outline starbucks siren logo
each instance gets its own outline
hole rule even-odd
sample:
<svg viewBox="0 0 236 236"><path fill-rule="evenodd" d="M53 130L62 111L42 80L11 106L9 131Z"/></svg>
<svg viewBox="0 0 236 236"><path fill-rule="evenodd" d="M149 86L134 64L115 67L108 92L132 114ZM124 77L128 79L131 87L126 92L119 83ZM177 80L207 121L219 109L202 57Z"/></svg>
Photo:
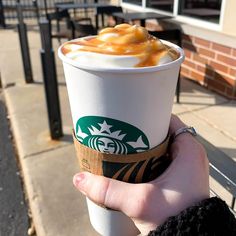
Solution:
<svg viewBox="0 0 236 236"><path fill-rule="evenodd" d="M104 153L125 154L141 152L149 149L149 144L148 140L146 136L142 131L130 124L114 119L96 116L86 116L81 118L77 121L76 128L76 136L79 141L85 145L89 147Z"/></svg>

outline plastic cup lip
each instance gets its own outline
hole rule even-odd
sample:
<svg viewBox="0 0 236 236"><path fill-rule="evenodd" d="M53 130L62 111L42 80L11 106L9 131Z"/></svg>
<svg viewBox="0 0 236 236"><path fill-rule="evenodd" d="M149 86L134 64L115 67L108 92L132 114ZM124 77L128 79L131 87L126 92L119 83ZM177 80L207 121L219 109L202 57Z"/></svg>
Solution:
<svg viewBox="0 0 236 236"><path fill-rule="evenodd" d="M61 60L65 63L82 70L101 72L122 73L120 74L129 73L138 73L153 72L167 70L172 67L178 65L179 65L183 62L185 57L183 49L178 46L175 44L165 40L160 39L162 43L163 43L168 46L175 49L179 54L180 56L175 60L171 62L161 65L146 67L134 67L114 68L96 67L96 66L79 63L79 62L69 58L64 55L61 50L65 43L61 45L58 49L58 55ZM94 37L96 36L88 36L83 38L89 38ZM70 41L68 42L72 42L77 40L79 39L75 39ZM126 56L122 56L123 58L128 57Z"/></svg>

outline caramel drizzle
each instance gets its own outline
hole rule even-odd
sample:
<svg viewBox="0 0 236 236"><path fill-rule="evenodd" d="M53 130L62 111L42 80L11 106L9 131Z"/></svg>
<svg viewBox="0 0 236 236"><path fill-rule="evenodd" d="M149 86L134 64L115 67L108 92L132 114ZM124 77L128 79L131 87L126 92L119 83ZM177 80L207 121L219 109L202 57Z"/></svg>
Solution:
<svg viewBox="0 0 236 236"><path fill-rule="evenodd" d="M64 44L61 52L65 55L70 52L84 51L110 55L131 55L135 56L139 58L139 63L134 67L140 67L153 66L157 65L160 59L164 54L168 53L174 60L178 57L172 52L169 53L170 50L155 37L148 34L147 30L145 28L138 26L132 26L128 24L122 24L112 28L106 28L101 31L98 36L94 38L82 39ZM70 45L78 45L83 46L75 50L71 50Z"/></svg>

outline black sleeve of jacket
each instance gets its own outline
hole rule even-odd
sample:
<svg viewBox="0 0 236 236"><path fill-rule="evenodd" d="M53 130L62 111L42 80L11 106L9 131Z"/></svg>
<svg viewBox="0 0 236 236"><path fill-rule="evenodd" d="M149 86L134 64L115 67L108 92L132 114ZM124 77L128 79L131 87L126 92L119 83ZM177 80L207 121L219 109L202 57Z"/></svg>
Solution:
<svg viewBox="0 0 236 236"><path fill-rule="evenodd" d="M168 218L166 222L161 225L155 230L150 232L148 236L185 236L232 236L236 236L236 220L234 216L224 201L216 197L214 197L202 201L197 204L182 211L179 215Z"/></svg>

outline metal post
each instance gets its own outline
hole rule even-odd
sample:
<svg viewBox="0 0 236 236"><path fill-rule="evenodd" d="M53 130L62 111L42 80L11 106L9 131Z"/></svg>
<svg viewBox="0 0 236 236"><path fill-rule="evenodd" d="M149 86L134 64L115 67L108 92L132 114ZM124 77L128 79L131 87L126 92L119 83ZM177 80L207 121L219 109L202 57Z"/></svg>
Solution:
<svg viewBox="0 0 236 236"><path fill-rule="evenodd" d="M18 25L17 23L19 37L21 49L21 53L22 57L24 70L25 78L26 83L32 83L33 81L32 67L31 64L28 42L27 32L27 28L26 25L23 20L23 15L21 6L18 2L16 5L17 7Z"/></svg>
<svg viewBox="0 0 236 236"><path fill-rule="evenodd" d="M181 72L179 71L178 79L176 89L176 101L179 105L180 101L180 84L181 86L180 82L181 84L180 78L181 80Z"/></svg>
<svg viewBox="0 0 236 236"><path fill-rule="evenodd" d="M1 72L0 73L0 89L4 88L2 86L2 85Z"/></svg>
<svg viewBox="0 0 236 236"><path fill-rule="evenodd" d="M44 0L44 8L46 17L48 20L48 11L47 0Z"/></svg>
<svg viewBox="0 0 236 236"><path fill-rule="evenodd" d="M0 0L0 26L3 26L1 27L6 28L5 18L4 13L4 9L3 5L2 0Z"/></svg>
<svg viewBox="0 0 236 236"><path fill-rule="evenodd" d="M39 24L39 20L40 16L39 11L38 4L37 0L32 0L33 5L35 9L35 12L38 24Z"/></svg>
<svg viewBox="0 0 236 236"><path fill-rule="evenodd" d="M180 99L181 85L181 66L180 68L178 78L176 90L176 95L178 105L180 103ZM176 32L177 44L180 47L182 47L182 32L180 30L176 30Z"/></svg>
<svg viewBox="0 0 236 236"><path fill-rule="evenodd" d="M231 208L234 210L235 202L235 197L233 197L232 200L231 204Z"/></svg>
<svg viewBox="0 0 236 236"><path fill-rule="evenodd" d="M40 29L42 48L40 52L41 54L41 58L43 74L44 84L48 114L51 138L53 139L57 139L63 136L61 116L60 109L60 105L58 91L57 75L56 72L55 63L54 52L52 48L52 43L50 35L50 25L48 19L40 19Z"/></svg>

